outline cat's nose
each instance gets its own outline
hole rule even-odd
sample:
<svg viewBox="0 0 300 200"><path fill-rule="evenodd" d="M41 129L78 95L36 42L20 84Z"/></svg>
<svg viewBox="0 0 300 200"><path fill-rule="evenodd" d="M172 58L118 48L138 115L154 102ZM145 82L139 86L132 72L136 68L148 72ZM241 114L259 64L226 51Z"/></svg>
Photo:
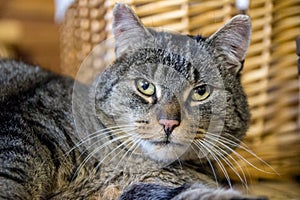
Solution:
<svg viewBox="0 0 300 200"><path fill-rule="evenodd" d="M171 134L175 127L176 127L181 123L177 120L173 119L159 119L159 124L162 125L167 136L167 137Z"/></svg>

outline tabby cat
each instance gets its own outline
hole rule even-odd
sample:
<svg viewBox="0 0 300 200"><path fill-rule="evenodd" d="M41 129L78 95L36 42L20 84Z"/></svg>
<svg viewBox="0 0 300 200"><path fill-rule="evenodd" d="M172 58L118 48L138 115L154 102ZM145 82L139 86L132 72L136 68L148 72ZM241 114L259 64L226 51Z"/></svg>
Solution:
<svg viewBox="0 0 300 200"><path fill-rule="evenodd" d="M244 136L249 122L249 114L246 97L240 83L240 74L251 34L250 20L248 16L238 15L217 32L208 38L197 36L187 36L145 28L130 8L123 4L115 4L114 13L113 32L115 36L116 59L114 63L96 78L91 85L83 84L24 63L5 59L0 60L0 177L0 199L117 199L121 200L138 199L170 199L175 200L188 199L260 199L247 197L235 190L222 188L217 182L218 178L214 165L219 164L223 170L220 160L225 160Z"/></svg>

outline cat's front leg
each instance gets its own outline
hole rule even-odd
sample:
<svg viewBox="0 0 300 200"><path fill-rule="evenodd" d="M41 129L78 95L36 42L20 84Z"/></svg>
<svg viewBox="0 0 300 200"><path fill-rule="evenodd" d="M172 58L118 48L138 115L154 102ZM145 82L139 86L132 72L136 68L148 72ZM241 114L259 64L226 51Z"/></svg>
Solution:
<svg viewBox="0 0 300 200"><path fill-rule="evenodd" d="M180 193L171 199L172 200L214 200L218 199L227 200L266 200L269 198L265 197L254 197L246 196L235 190L231 189L219 189L207 187L206 185L200 184L194 184L186 190Z"/></svg>
<svg viewBox="0 0 300 200"><path fill-rule="evenodd" d="M234 190L230 189L222 189L210 188L203 184L198 184L188 185L188 184L178 187L170 187L147 183L138 183L130 187L120 196L118 200L178 200L236 200L266 200L269 198L263 197L252 197L246 196Z"/></svg>
<svg viewBox="0 0 300 200"><path fill-rule="evenodd" d="M183 191L184 191L190 187L190 185L185 185L178 187L163 186L158 184L146 183L139 183L132 185L124 191L118 199L119 200L169 200L173 198L175 196L179 194Z"/></svg>

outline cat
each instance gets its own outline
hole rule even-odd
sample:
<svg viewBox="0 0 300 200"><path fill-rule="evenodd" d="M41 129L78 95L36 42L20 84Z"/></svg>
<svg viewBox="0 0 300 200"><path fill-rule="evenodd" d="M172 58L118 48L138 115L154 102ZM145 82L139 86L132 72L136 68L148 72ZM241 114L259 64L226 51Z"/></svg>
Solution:
<svg viewBox="0 0 300 200"><path fill-rule="evenodd" d="M19 61L0 59L0 66L0 190L0 199L117 199L121 200L138 199L170 199L174 200L213 199L265 199L257 197L249 197L235 190L219 187L215 181L218 177L214 167L215 163L219 164L222 159L234 150L247 131L250 117L246 96L240 82L240 76L251 35L251 25L249 17L245 15L237 15L210 37L188 36L146 28L130 8L124 4L116 4L114 8L113 32L116 40L115 44L116 60L103 73L99 74L91 85L80 83L68 78Z"/></svg>

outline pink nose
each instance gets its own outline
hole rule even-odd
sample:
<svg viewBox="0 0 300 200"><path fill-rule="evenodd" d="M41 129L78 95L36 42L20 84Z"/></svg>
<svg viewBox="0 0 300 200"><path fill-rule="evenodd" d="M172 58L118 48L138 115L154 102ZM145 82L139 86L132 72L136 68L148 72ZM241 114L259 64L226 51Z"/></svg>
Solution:
<svg viewBox="0 0 300 200"><path fill-rule="evenodd" d="M177 120L164 119L160 119L159 122L159 124L163 126L165 133L169 136L172 132L175 127L178 126L180 122Z"/></svg>

